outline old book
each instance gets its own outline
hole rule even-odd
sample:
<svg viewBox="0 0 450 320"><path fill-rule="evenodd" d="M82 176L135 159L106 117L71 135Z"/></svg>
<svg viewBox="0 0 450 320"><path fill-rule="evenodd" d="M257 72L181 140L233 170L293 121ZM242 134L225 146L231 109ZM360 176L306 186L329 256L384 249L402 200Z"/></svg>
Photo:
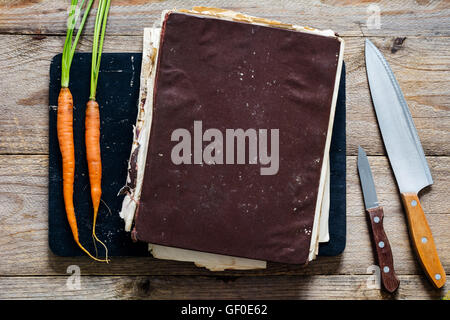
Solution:
<svg viewBox="0 0 450 320"><path fill-rule="evenodd" d="M327 238L323 222L327 215L326 186L328 155L332 124L343 51L343 42L330 31L321 31L269 21L223 10L198 8L190 11L171 11L163 13L162 36L159 29L146 30L146 37L152 39L144 43L140 109L135 132L135 142L130 159L130 169L122 212L128 230L135 220L133 235L138 240L148 242L155 254L163 258L179 256L181 260L196 261L199 265L232 267L255 268L265 267L265 260L290 263L305 263L315 257L318 242ZM275 129L279 132L278 160L276 171L259 161L251 161L251 137L247 136L248 149L243 162L235 158L227 164L226 157L213 157L213 164L204 161L203 156L211 143L202 139L196 141L195 133L199 133L199 124L208 132L223 133L222 141L224 145L227 130L248 129L266 133L266 143ZM182 163L170 157L177 142L172 141L173 134L179 128L193 135L192 145L201 146L200 154L193 149L192 155L183 154Z"/></svg>

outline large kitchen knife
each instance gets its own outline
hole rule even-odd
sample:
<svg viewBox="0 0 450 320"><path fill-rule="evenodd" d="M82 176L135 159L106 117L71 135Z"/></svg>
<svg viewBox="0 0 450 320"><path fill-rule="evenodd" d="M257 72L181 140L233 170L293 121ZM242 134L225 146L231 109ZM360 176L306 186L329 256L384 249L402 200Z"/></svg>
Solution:
<svg viewBox="0 0 450 320"><path fill-rule="evenodd" d="M371 231L371 235L376 254L377 261L381 271L381 278L384 288L391 293L398 289L399 281L395 273L393 257L390 245L383 226L384 214L383 207L379 205L371 170L366 153L361 147L359 147L357 165L361 183L366 211L370 223Z"/></svg>
<svg viewBox="0 0 450 320"><path fill-rule="evenodd" d="M418 197L418 192L433 183L432 177L407 104L397 81L388 63L372 42L366 39L365 48L366 67L370 90L383 140L401 195L402 200L407 216L410 236L422 267L428 277L435 287L440 288L445 284L446 278L445 272L439 259L433 237Z"/></svg>

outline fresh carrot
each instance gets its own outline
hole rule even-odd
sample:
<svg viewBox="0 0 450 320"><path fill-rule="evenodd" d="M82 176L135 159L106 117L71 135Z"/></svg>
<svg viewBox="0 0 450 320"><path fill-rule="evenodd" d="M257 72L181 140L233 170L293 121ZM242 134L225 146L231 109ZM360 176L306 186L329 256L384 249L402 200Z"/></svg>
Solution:
<svg viewBox="0 0 450 320"><path fill-rule="evenodd" d="M92 54L91 76L90 89L90 96L86 106L85 123L85 141L91 191L91 197L93 205L93 224L92 237L97 241L102 244L105 249L107 259L108 253L106 245L97 238L96 231L96 224L102 191L101 187L102 169L100 142L100 116L99 105L96 99L96 93L103 43L110 4L110 0L100 0L97 12L94 29L94 36Z"/></svg>
<svg viewBox="0 0 450 320"><path fill-rule="evenodd" d="M82 1L78 8L78 0L72 0L69 13L67 33L63 50L62 59L61 88L58 100L57 123L57 133L62 159L63 194L67 219L73 235L74 240L79 247L89 256L93 259L99 261L108 261L94 257L88 250L84 248L80 242L73 200L73 188L75 168L75 159L73 133L73 98L69 88L69 77L71 64L80 35L90 10L92 6L93 0L89 0L85 8L85 11L76 35L75 40L72 41L74 29L79 17L79 12L83 7L85 0Z"/></svg>

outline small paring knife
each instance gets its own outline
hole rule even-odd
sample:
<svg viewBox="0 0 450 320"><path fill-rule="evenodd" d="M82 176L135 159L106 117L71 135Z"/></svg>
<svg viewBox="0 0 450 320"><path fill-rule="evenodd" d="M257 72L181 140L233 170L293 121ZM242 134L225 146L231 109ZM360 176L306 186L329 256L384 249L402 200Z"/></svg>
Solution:
<svg viewBox="0 0 450 320"><path fill-rule="evenodd" d="M400 282L395 274L393 257L389 241L384 230L383 223L384 214L383 207L379 205L373 178L367 156L364 150L359 146L357 165L361 183L366 211L371 227L371 236L376 253L377 261L379 265L381 274L381 278L383 286L388 292L392 293L397 290Z"/></svg>
<svg viewBox="0 0 450 320"><path fill-rule="evenodd" d="M396 179L407 216L410 236L419 261L425 273L433 285L437 288L443 287L446 281L446 275L439 258L431 231L417 194L424 188L434 183L408 106L398 83L388 63L382 54L370 40L366 39L365 46L365 52L366 68L370 91L379 126L390 163Z"/></svg>

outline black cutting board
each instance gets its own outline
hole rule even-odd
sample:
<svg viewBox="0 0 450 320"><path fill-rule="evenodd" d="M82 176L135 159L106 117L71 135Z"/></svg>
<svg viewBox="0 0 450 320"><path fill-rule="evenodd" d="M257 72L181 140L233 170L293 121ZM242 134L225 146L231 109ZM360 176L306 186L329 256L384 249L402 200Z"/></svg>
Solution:
<svg viewBox="0 0 450 320"><path fill-rule="evenodd" d="M102 58L97 93L97 100L100 104L102 172L102 202L99 209L96 231L98 237L107 245L110 256L149 256L146 243L133 243L129 233L124 231L124 224L119 214L123 197L117 195L126 180L127 166L133 135L133 126L136 120L139 94L139 83L142 53L103 53ZM76 53L73 59L69 86L74 98L74 136L76 165L75 169L74 202L81 243L93 254L95 250L91 235L92 225L92 208L84 140L84 124L85 106L89 96L91 53ZM71 231L66 218L62 193L61 157L56 133L57 101L60 88L61 62L61 53L52 59L50 68L49 103L49 245L52 252L59 256L80 256L85 255L73 241ZM344 250L346 238L346 179L345 100L345 67L343 68L339 92L331 148L331 190L329 228L331 242L320 245L319 255L337 255ZM98 256L104 256L103 248L97 244Z"/></svg>
<svg viewBox="0 0 450 320"><path fill-rule="evenodd" d="M339 254L345 249L346 241L346 85L345 87L346 79L345 64L344 62L341 76L338 96L336 106L335 116L330 149L330 201L329 224L329 230L330 242L319 244L319 256L334 256Z"/></svg>

